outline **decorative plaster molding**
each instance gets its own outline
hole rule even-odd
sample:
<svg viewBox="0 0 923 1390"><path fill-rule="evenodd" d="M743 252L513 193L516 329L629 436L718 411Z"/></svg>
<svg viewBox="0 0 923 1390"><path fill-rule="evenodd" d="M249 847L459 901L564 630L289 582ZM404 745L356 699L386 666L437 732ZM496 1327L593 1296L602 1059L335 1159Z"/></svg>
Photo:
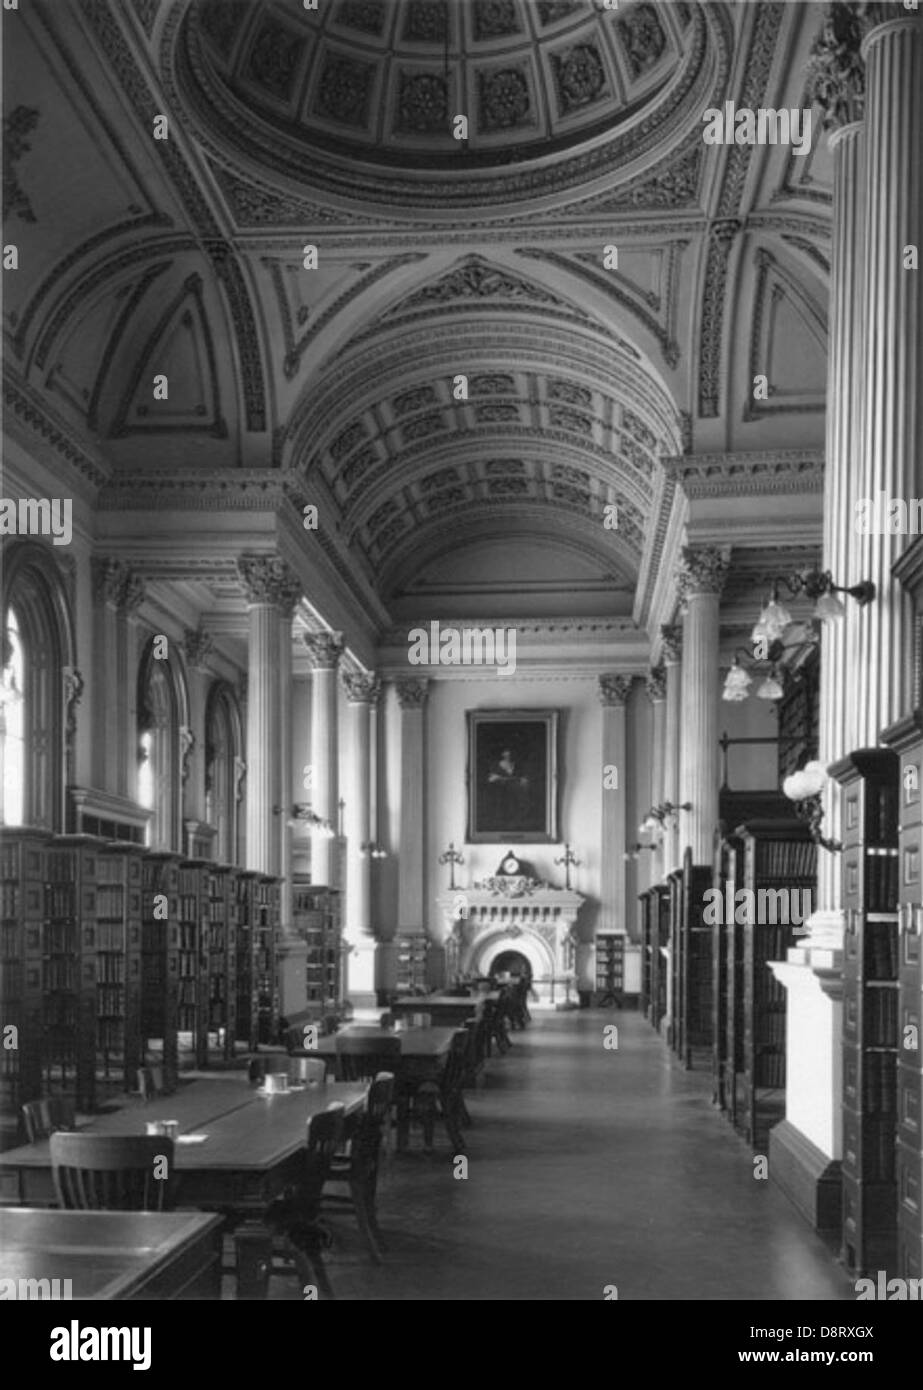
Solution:
<svg viewBox="0 0 923 1390"><path fill-rule="evenodd" d="M343 634L336 632L304 633L302 639L312 665L315 670L336 670L343 652L345 644Z"/></svg>
<svg viewBox="0 0 923 1390"><path fill-rule="evenodd" d="M664 700L666 695L666 672L663 665L655 668L651 668L646 678L646 689L651 702L658 702Z"/></svg>
<svg viewBox="0 0 923 1390"><path fill-rule="evenodd" d="M601 675L598 679L598 691L600 702L604 707L623 706L628 698L634 677L630 675Z"/></svg>
<svg viewBox="0 0 923 1390"><path fill-rule="evenodd" d="M248 604L272 604L284 611L292 608L302 594L301 583L282 556L268 554L243 554L237 560L238 576L245 592Z"/></svg>
<svg viewBox="0 0 923 1390"><path fill-rule="evenodd" d="M107 482L109 476L101 462L74 435L72 430L31 387L21 382L7 369L3 376L3 396L7 427L14 420L49 444L60 456L95 488L102 488Z"/></svg>
<svg viewBox="0 0 923 1390"><path fill-rule="evenodd" d="M682 649L682 624L665 624L660 627L661 639L661 648L662 660L669 664L676 664L680 662Z"/></svg>
<svg viewBox="0 0 923 1390"><path fill-rule="evenodd" d="M211 634L201 627L195 630L187 628L184 633L183 646L187 661L191 667L201 668L205 666L214 649L214 640Z"/></svg>
<svg viewBox="0 0 923 1390"><path fill-rule="evenodd" d="M409 711L423 708L428 694L429 680L425 678L396 680L395 687L398 701L401 709Z"/></svg>
<svg viewBox="0 0 923 1390"><path fill-rule="evenodd" d="M743 496L808 492L823 492L824 450L775 450L755 452L665 456L661 458L662 466L689 499L710 497Z"/></svg>
<svg viewBox="0 0 923 1390"><path fill-rule="evenodd" d="M691 597L702 595L721 595L729 567L729 553L714 546L683 546L682 551L682 562L676 573L676 584L681 602L685 607Z"/></svg>
<svg viewBox="0 0 923 1390"><path fill-rule="evenodd" d="M374 704L378 702L381 689L381 680L375 673L352 673L344 671L341 676L341 682L350 703L365 703Z"/></svg>
<svg viewBox="0 0 923 1390"><path fill-rule="evenodd" d="M143 581L127 564L117 558L93 556L91 560L91 569L94 597L97 602L104 602L127 614L133 614L144 600L146 591Z"/></svg>

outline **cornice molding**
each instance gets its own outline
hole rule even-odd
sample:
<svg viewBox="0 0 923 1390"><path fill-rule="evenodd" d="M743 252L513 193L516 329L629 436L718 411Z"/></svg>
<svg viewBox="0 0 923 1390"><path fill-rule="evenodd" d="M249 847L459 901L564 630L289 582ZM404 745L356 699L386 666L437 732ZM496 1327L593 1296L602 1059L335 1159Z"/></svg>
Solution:
<svg viewBox="0 0 923 1390"><path fill-rule="evenodd" d="M749 496L823 491L825 454L823 450L773 450L758 452L663 456L660 463L688 499L714 497Z"/></svg>
<svg viewBox="0 0 923 1390"><path fill-rule="evenodd" d="M63 460L96 489L104 488L110 477L108 466L95 454L89 441L82 442L77 433L35 390L7 368L3 374L3 398L6 415L5 428L13 424L27 448L36 435L51 447Z"/></svg>

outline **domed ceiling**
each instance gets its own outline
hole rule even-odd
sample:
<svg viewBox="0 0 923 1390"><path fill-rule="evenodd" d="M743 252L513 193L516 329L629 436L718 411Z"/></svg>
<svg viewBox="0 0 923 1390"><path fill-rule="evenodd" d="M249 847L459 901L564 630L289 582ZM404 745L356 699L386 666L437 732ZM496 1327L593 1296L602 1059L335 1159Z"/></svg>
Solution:
<svg viewBox="0 0 923 1390"><path fill-rule="evenodd" d="M210 136L278 172L353 199L420 200L476 201L503 176L506 194L535 192L528 168L553 161L565 185L586 183L673 141L692 103L699 107L714 78L714 46L705 43L708 19L698 4L623 3L616 11L582 0L327 0L314 12L281 0L198 0L182 26L177 53L181 85ZM467 118L467 138L457 138L459 115Z"/></svg>

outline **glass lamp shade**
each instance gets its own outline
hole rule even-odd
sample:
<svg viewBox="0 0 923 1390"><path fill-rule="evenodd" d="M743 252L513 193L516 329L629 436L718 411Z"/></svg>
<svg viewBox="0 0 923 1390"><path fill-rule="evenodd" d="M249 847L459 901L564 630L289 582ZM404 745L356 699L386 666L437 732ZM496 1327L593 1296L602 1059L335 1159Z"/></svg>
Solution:
<svg viewBox="0 0 923 1390"><path fill-rule="evenodd" d="M755 693L757 698L765 700L775 700L782 697L784 693L782 685L773 671L760 685Z"/></svg>
<svg viewBox="0 0 923 1390"><path fill-rule="evenodd" d="M845 607L835 594L829 592L818 596L813 615L818 619L827 620L836 620L844 617L846 612Z"/></svg>
<svg viewBox="0 0 923 1390"><path fill-rule="evenodd" d="M770 641L778 639L782 634L785 628L789 626L792 621L790 613L773 597L762 611L760 622L766 631L761 635L768 637Z"/></svg>
<svg viewBox="0 0 923 1390"><path fill-rule="evenodd" d="M736 658L727 672L722 692L722 700L730 702L741 702L747 698L752 679L749 673L737 663Z"/></svg>

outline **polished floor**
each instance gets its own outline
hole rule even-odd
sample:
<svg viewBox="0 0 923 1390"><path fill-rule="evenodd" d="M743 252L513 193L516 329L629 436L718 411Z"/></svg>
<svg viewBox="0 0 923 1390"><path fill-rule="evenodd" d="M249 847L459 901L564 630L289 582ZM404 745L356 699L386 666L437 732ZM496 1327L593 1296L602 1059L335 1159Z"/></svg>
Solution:
<svg viewBox="0 0 923 1390"><path fill-rule="evenodd" d="M344 1300L603 1300L607 1286L616 1285L618 1300L822 1300L855 1298L852 1286L825 1245L811 1232L771 1182L754 1179L752 1153L711 1106L709 1077L683 1071L647 1023L633 1012L591 1011L536 1016L529 1031L515 1034L512 1051L491 1063L487 1085L471 1096L467 1178L458 1177L441 1127L434 1156L417 1151L387 1160L380 1198L380 1221L388 1246L387 1263L376 1269L365 1256L352 1221L337 1218L329 1268L337 1297ZM293 1279L272 1279L271 1298L300 1298ZM604 1027L618 1026L618 1050L604 1048Z"/></svg>

